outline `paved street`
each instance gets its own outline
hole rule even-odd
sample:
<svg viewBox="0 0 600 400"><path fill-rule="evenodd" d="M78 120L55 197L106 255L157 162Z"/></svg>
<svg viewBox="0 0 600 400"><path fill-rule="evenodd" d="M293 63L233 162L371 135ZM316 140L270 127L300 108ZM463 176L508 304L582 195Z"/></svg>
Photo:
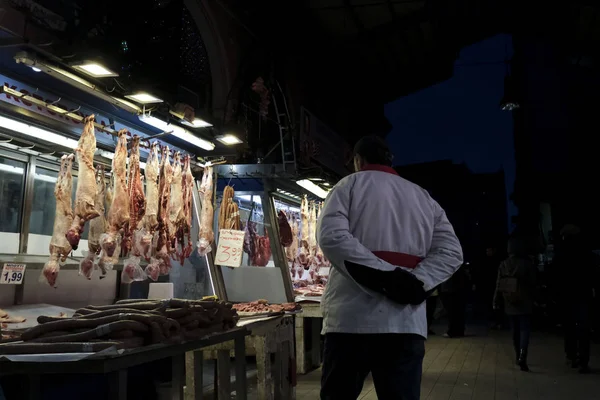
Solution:
<svg viewBox="0 0 600 400"><path fill-rule="evenodd" d="M586 400L600 399L600 369L595 369L592 374L585 376L580 375L565 364L561 339L554 335L537 333L532 334L532 346L530 350L530 373L523 373L514 365L513 354L508 332L487 334L483 331L474 336L463 339L445 339L434 335L427 343L422 386L422 400ZM297 391L297 400L318 400L320 371L315 371L305 376L300 376ZM372 382L368 379L360 399L365 400L373 400L377 398ZM600 366L600 347L593 347L592 368Z"/></svg>

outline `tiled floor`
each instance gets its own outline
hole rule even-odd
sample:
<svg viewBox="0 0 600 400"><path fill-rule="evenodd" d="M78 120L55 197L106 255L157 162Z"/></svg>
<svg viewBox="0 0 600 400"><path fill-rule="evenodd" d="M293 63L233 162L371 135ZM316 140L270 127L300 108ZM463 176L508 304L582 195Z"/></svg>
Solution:
<svg viewBox="0 0 600 400"><path fill-rule="evenodd" d="M513 353L508 333L504 332L491 334L481 331L477 335L463 339L446 339L434 336L428 340L426 354L423 367L422 400L591 400L600 400L600 374L597 369L593 374L583 376L565 365L561 339L554 335L535 333L532 337L532 345L530 349L530 365L532 372L522 373L514 366ZM299 376L296 394L298 400L319 400L320 371L318 370L304 376ZM377 400L372 381L367 379L360 400ZM592 366L600 366L600 350L597 346L593 351Z"/></svg>

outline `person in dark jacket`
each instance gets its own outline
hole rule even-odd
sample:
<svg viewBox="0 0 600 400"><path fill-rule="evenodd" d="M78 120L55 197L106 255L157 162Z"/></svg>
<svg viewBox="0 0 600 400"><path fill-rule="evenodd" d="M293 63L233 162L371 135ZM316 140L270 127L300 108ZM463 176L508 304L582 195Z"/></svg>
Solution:
<svg viewBox="0 0 600 400"><path fill-rule="evenodd" d="M454 274L451 278L440 286L441 301L448 314L448 329L444 337L453 338L465 337L467 294L469 286L469 279L467 273L466 266L462 265Z"/></svg>
<svg viewBox="0 0 600 400"><path fill-rule="evenodd" d="M531 328L531 318L533 311L536 287L536 280L537 270L522 241L517 238L511 238L509 242L508 249L509 257L499 265L494 298L494 308L499 309L502 299L505 312L511 321L513 332L513 344L516 356L516 361L522 371L529 371L527 360Z"/></svg>
<svg viewBox="0 0 600 400"><path fill-rule="evenodd" d="M561 241L554 258L554 262L559 272L560 280L558 289L562 311L564 331L564 343L567 359L573 368L579 368L580 373L589 373L591 332L591 318L590 313L593 300L595 259L591 251L587 247L580 228L576 225L568 224L561 229Z"/></svg>

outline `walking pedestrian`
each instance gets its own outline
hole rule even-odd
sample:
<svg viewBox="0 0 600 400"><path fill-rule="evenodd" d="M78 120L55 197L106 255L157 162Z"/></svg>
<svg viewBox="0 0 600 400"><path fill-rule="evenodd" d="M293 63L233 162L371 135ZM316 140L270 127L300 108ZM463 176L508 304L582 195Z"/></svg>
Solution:
<svg viewBox="0 0 600 400"><path fill-rule="evenodd" d="M321 394L321 400L357 400L368 373L372 374L378 398L382 400L419 400L425 340L427 336L426 299L430 291L449 278L462 263L462 250L454 231L443 210L422 188L400 177L392 167L392 155L382 138L366 136L356 144L354 162L357 173L345 177L329 193L318 221L317 230L318 243L332 265L329 280L322 300L323 328L325 339Z"/></svg>
<svg viewBox="0 0 600 400"><path fill-rule="evenodd" d="M595 257L588 247L579 227L572 224L566 224L561 231L561 240L554 259L560 278L558 285L563 318L564 344L567 361L574 368L579 368L579 372L584 374L590 372L589 364L590 358L591 334L591 312L594 294L595 276Z"/></svg>
<svg viewBox="0 0 600 400"><path fill-rule="evenodd" d="M441 285L441 295L442 303L448 314L448 327L447 331L443 336L449 338L461 338L465 336L466 322L466 311L469 286L469 280L467 273L466 266L462 265L453 275L453 276Z"/></svg>
<svg viewBox="0 0 600 400"><path fill-rule="evenodd" d="M496 288L493 301L495 310L499 308L503 299L504 309L511 322L513 339L513 345L516 357L516 362L525 373L529 371L527 360L531 329L531 317L533 313L536 285L536 279L537 269L531 258L527 253L525 243L518 238L510 238L508 248L509 257L501 263L498 270Z"/></svg>

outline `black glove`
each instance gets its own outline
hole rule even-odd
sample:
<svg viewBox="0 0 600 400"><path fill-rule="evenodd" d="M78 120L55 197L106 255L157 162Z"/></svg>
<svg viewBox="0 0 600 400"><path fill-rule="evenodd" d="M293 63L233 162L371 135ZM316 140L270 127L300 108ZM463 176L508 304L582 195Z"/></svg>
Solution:
<svg viewBox="0 0 600 400"><path fill-rule="evenodd" d="M423 288L423 283L412 274L398 267L393 271L381 271L358 264L347 261L345 261L346 268L353 279L358 283L368 288L384 295L394 302L405 305L407 304L416 305L420 304L425 301L428 295Z"/></svg>

